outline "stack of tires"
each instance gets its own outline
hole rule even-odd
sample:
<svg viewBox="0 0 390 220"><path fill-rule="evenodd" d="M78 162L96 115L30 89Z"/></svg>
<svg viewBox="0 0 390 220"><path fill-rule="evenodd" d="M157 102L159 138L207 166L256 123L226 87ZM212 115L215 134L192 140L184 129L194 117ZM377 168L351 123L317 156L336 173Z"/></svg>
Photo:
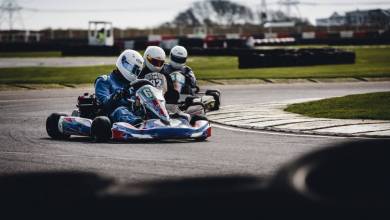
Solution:
<svg viewBox="0 0 390 220"><path fill-rule="evenodd" d="M116 56L121 53L121 49L118 47L112 46L114 47L108 46L91 46L85 45L87 46L68 46L63 48L62 51L62 55L65 56Z"/></svg>
<svg viewBox="0 0 390 220"><path fill-rule="evenodd" d="M306 66L319 65L342 64L351 64L355 63L355 59L356 57L354 52L351 52L337 49L327 48L323 48L319 49L286 49L264 50L253 50L246 53L238 54L239 62L239 69L253 68L276 67Z"/></svg>

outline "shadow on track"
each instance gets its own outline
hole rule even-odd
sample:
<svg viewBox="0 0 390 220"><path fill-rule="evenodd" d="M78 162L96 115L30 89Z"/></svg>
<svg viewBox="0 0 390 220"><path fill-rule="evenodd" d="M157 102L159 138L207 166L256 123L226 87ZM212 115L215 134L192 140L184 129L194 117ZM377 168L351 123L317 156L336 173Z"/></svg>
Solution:
<svg viewBox="0 0 390 220"><path fill-rule="evenodd" d="M50 141L55 142L64 142L73 143L94 144L107 144L120 145L145 144L149 144L153 145L158 144L162 145L169 144L197 144L201 142L201 143L208 142L207 140L203 141L194 140L188 139L176 140L172 139L162 140L142 140L122 141L111 141L113 140L106 142L97 142L91 138L90 137L86 137L76 136L77 137L72 137L68 139L62 140L56 140L48 137L40 138L40 140Z"/></svg>

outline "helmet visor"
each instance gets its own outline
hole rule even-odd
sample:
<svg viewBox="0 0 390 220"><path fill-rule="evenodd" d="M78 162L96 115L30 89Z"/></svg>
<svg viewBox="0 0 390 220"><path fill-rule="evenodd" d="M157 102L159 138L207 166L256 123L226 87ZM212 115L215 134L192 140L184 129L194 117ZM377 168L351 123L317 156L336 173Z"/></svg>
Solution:
<svg viewBox="0 0 390 220"><path fill-rule="evenodd" d="M127 61L126 57L124 56L122 59L122 66L128 71L133 74L137 76L140 74L141 70L141 68L139 66L131 64Z"/></svg>
<svg viewBox="0 0 390 220"><path fill-rule="evenodd" d="M187 59L186 57L182 57L176 56L172 54L171 57L171 61L175 62L179 64L185 64Z"/></svg>
<svg viewBox="0 0 390 220"><path fill-rule="evenodd" d="M157 59L152 57L148 55L147 58L148 62L152 64L154 66L158 67L162 67L164 65L165 61L163 60Z"/></svg>

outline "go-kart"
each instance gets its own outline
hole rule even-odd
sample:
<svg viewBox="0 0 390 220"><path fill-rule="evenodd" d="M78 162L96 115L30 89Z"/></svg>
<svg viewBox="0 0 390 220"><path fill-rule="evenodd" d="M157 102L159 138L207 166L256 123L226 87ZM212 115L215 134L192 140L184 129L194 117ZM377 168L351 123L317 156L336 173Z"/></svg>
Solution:
<svg viewBox="0 0 390 220"><path fill-rule="evenodd" d="M184 117L180 114L169 114L165 105L165 100L161 90L155 88L151 82L147 80L137 80L130 85L131 90L135 92L135 100L127 99L132 106L143 112L144 118L144 122L136 126L124 122L112 123L105 113L101 105L99 104L94 95L85 94L78 98L78 109L73 112L71 116L60 113L53 113L47 118L46 125L46 129L49 136L55 139L64 139L68 138L72 135L93 137L96 141L103 142L110 140L119 140L124 141L128 140L173 139L192 139L202 141L211 136L211 127L207 118L201 115L194 115L190 118ZM124 91L129 91L129 88Z"/></svg>
<svg viewBox="0 0 390 220"><path fill-rule="evenodd" d="M175 103L179 108L180 110L191 115L199 114L197 115L205 115L207 112L219 110L221 103L221 92L218 90L206 90L205 92L201 92L199 87L192 88L189 86L187 81L189 81L183 73L179 71L176 71L172 73L171 72L170 77L175 91L181 95L175 99L179 100Z"/></svg>

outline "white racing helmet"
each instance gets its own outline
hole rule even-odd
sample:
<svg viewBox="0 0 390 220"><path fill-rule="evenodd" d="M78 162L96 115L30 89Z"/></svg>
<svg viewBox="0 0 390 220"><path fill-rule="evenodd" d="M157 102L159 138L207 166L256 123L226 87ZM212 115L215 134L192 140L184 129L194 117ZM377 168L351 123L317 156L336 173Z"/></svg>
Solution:
<svg viewBox="0 0 390 220"><path fill-rule="evenodd" d="M188 55L187 49L181 46L175 46L175 47L171 49L170 56L170 62L171 66L175 69L179 69L183 67L186 63Z"/></svg>
<svg viewBox="0 0 390 220"><path fill-rule="evenodd" d="M136 51L132 50L125 50L118 58L116 64L116 66L125 79L131 82L137 79L139 75L142 70L144 64L144 60L142 56Z"/></svg>
<svg viewBox="0 0 390 220"><path fill-rule="evenodd" d="M160 72L165 62L166 56L166 55L163 49L159 47L155 46L149 46L146 50L144 54L145 65L153 72Z"/></svg>

